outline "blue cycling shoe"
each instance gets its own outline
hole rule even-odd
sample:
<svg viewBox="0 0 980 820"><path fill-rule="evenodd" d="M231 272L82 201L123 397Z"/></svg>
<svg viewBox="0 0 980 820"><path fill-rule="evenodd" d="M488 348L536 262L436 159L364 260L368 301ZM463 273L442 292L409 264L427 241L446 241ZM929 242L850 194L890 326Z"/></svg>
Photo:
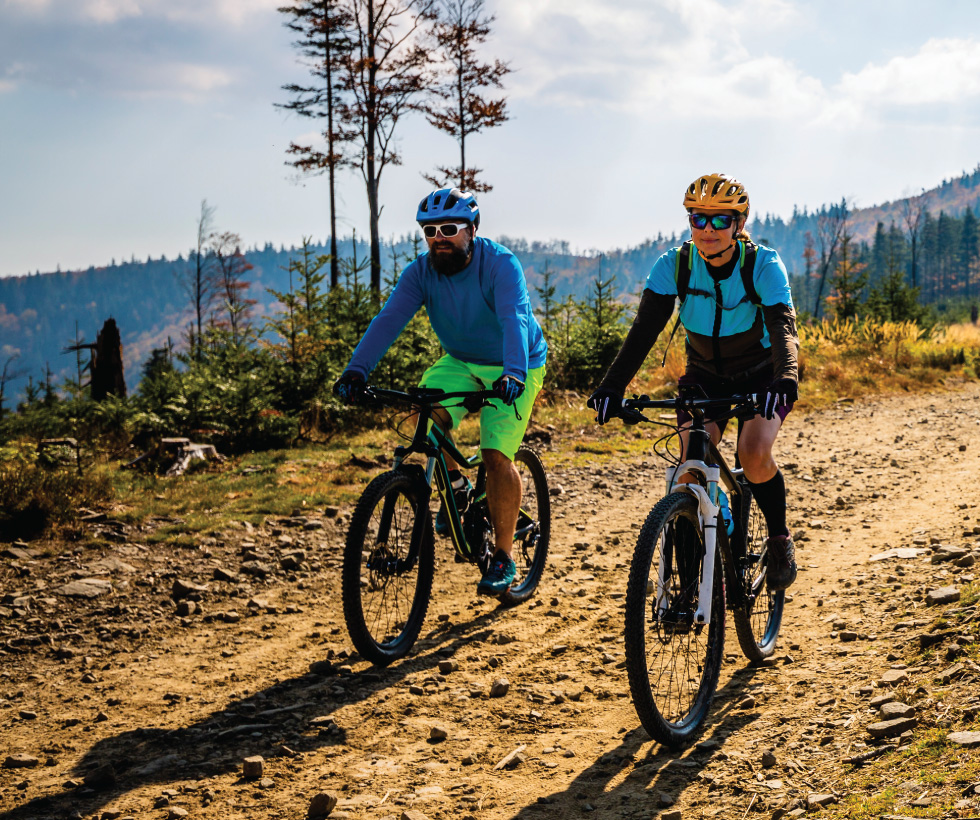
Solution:
<svg viewBox="0 0 980 820"><path fill-rule="evenodd" d="M516 565L510 556L498 550L493 557L489 568L477 586L477 593L481 595L498 596L506 592L510 587L516 576Z"/></svg>

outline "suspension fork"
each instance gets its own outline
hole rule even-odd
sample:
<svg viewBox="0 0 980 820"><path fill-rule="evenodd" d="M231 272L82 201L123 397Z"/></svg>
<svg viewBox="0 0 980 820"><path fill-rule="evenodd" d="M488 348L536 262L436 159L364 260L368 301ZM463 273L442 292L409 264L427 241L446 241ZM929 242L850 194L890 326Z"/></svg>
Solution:
<svg viewBox="0 0 980 820"><path fill-rule="evenodd" d="M709 624L712 612L712 597L717 549L718 545L717 532L717 518L721 509L717 503L718 473L717 468L707 467L706 479L715 496L714 501L707 489L699 484L678 484L673 486L673 491L686 493L694 496L698 503L698 514L704 538L705 552L699 584L698 607L694 615L694 624ZM658 568L658 576L656 592L656 605L658 614L662 615L667 609L667 593L668 583L666 561L661 561ZM681 475L686 472L689 461L674 469L674 475ZM703 463L698 467L701 471L706 472ZM678 545L674 544L672 548L676 551ZM673 475L669 479L672 484Z"/></svg>

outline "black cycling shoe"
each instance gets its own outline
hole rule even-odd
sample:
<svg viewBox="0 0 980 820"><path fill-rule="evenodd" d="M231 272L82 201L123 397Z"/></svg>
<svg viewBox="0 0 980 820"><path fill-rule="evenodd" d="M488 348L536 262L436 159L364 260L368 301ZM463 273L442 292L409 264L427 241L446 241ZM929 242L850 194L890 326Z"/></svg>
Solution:
<svg viewBox="0 0 980 820"><path fill-rule="evenodd" d="M795 559L795 550L792 538L788 535L770 537L767 541L767 584L769 591L774 592L784 590L794 583L797 576L797 565Z"/></svg>

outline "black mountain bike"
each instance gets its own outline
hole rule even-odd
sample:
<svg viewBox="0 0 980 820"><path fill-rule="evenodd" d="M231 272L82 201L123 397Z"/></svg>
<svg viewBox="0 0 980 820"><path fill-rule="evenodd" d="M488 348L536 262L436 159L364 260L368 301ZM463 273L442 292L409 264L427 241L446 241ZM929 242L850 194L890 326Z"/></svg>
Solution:
<svg viewBox="0 0 980 820"><path fill-rule="evenodd" d="M625 401L619 414L627 423L648 422L671 427L671 432L655 443L655 452L673 463L667 469L667 493L648 514L635 549L628 582L625 618L625 651L630 691L641 724L654 739L668 746L688 744L705 721L716 690L723 657L726 606L731 611L740 648L750 661L758 662L773 654L784 609L784 591L770 592L767 587L766 526L740 468L730 469L705 430L705 412L715 412L710 420L751 419L757 412L754 396L737 396L726 399L680 398L653 401L645 397ZM686 409L693 419L684 463L670 453L667 443L681 432L677 425L646 418L643 409Z"/></svg>
<svg viewBox="0 0 980 820"><path fill-rule="evenodd" d="M457 560L477 564L482 574L488 569L494 550L494 534L486 496L486 473L479 451L467 459L435 422L430 424L435 409L453 399L474 413L496 396L492 391L470 391L450 393L420 388L405 392L368 387L362 404L405 407L419 419L409 445L395 448L393 469L375 477L367 486L352 515L345 546L342 573L342 595L345 620L351 639L362 657L382 667L406 655L418 638L428 606L434 574L434 535L430 504L434 483L448 521ZM522 444L513 461L521 477L522 491L513 555L518 570L513 584L499 599L506 605L520 604L532 596L542 576L550 541L550 496L545 472L537 453ZM458 464L477 468L476 480L465 498L452 490L443 451L449 452ZM405 461L415 452L426 456L424 465Z"/></svg>

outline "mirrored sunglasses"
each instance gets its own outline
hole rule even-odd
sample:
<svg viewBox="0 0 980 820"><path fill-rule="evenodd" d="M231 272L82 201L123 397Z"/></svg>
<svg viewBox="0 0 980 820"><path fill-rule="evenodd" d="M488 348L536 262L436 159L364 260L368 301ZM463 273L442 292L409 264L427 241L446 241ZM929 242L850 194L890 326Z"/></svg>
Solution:
<svg viewBox="0 0 980 820"><path fill-rule="evenodd" d="M439 234L446 238L450 238L455 236L463 229L469 227L469 223L446 223L437 225L431 224L423 225L422 230L425 237L431 239L435 238Z"/></svg>
<svg viewBox="0 0 980 820"><path fill-rule="evenodd" d="M689 213L689 221L693 227L700 230L706 228L709 223L713 229L718 230L728 229L733 224L735 217L729 214L719 214Z"/></svg>

